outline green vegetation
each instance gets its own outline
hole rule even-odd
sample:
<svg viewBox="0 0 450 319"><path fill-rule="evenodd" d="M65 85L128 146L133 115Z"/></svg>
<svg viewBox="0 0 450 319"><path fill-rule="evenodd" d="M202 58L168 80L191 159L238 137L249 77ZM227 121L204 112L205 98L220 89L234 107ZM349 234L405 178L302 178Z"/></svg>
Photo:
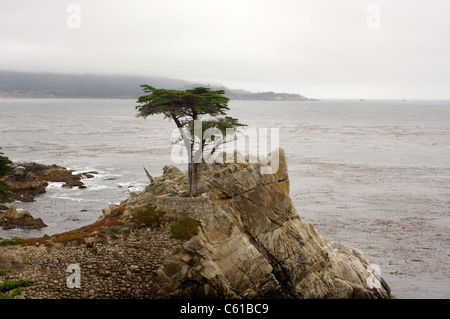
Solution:
<svg viewBox="0 0 450 319"><path fill-rule="evenodd" d="M150 94L139 97L137 102L141 105L136 106L139 117L145 117L161 114L168 118L172 119L176 125L180 133L180 141L183 141L188 155L188 193L190 197L197 196L198 180L198 165L202 162L203 152L206 145L211 145L210 155L214 152L219 145L225 143L225 138L230 129L245 125L238 122L237 119L227 116L225 112L229 110L228 103L229 99L224 96L225 90L213 90L203 87L198 87L184 91L177 90L157 89L148 85L141 85L144 91ZM211 119L205 121L201 120L204 115ZM198 129L198 121L202 124Z"/></svg>
<svg viewBox="0 0 450 319"><path fill-rule="evenodd" d="M25 241L21 238L17 236L15 236L10 239L5 239L1 241L0 240L0 245L8 245L8 244L12 245L23 244L24 242Z"/></svg>
<svg viewBox="0 0 450 319"><path fill-rule="evenodd" d="M149 208L145 208L140 212L134 214L134 219L140 227L151 227L152 229L161 227L160 226L163 221L163 217L165 213L160 211L156 211L154 207L147 207Z"/></svg>
<svg viewBox="0 0 450 319"><path fill-rule="evenodd" d="M0 293L0 300L5 299L12 299L16 296L21 294L21 289L19 288L17 288L12 291L13 292L5 293Z"/></svg>
<svg viewBox="0 0 450 319"><path fill-rule="evenodd" d="M14 289L21 287L26 287L30 286L34 284L34 281L29 280L25 279L21 279L19 280L7 281L1 284L0 285L0 292L7 292Z"/></svg>
<svg viewBox="0 0 450 319"><path fill-rule="evenodd" d="M25 279L19 279L21 280L17 280L7 281L3 283L0 283L0 299L12 299L16 296L21 294L21 287L26 287L30 286L34 284L34 281L29 280ZM0 276L5 276L11 271L10 269L4 270L0 269Z"/></svg>
<svg viewBox="0 0 450 319"><path fill-rule="evenodd" d="M7 175L11 173L11 170L8 164L9 162L9 161L8 157L2 156L3 154L4 153L0 152L0 177L3 176Z"/></svg>
<svg viewBox="0 0 450 319"><path fill-rule="evenodd" d="M7 270L1 269L0 270L0 276L5 276L12 271L10 270L12 269L5 269Z"/></svg>
<svg viewBox="0 0 450 319"><path fill-rule="evenodd" d="M201 224L200 222L196 220L189 217L179 220L176 224L171 227L172 237L177 239L184 240L188 240L192 238L194 236L198 234L198 229Z"/></svg>
<svg viewBox="0 0 450 319"><path fill-rule="evenodd" d="M4 201L8 201L9 199L8 191L10 191L10 187L5 183L6 182L0 181L0 199Z"/></svg>
<svg viewBox="0 0 450 319"><path fill-rule="evenodd" d="M0 177L2 177L10 174L11 172L9 165L8 166L9 161L8 157L2 156L3 154L4 153L0 152ZM10 187L4 182L0 180L0 200L4 201L8 201L9 199L8 192L10 191Z"/></svg>

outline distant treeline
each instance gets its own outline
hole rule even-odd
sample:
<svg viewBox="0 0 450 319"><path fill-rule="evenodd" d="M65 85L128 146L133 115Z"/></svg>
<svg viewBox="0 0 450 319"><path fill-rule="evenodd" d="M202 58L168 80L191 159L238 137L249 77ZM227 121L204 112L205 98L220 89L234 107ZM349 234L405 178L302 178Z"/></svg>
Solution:
<svg viewBox="0 0 450 319"><path fill-rule="evenodd" d="M133 99L137 98L143 94L140 84L148 84L154 87L160 88L184 90L197 86L210 86L203 84L193 83L182 80L159 77L130 76L114 75L101 75L85 74L81 75L69 74L43 73L31 73L8 71L0 71L0 97L49 97L72 98L129 98ZM232 90L220 87L226 91L226 96L231 99L254 100L306 100L303 96L297 94L277 93L272 92L254 93L242 90Z"/></svg>

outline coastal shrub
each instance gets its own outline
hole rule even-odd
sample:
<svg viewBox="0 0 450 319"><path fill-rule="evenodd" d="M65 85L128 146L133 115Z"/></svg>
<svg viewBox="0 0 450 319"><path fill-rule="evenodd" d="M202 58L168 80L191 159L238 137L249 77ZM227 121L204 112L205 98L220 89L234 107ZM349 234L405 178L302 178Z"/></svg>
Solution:
<svg viewBox="0 0 450 319"><path fill-rule="evenodd" d="M3 154L4 153L0 152L0 177L8 175L11 173L11 169L9 165L8 166L9 161L8 157L2 156ZM0 181L0 200L4 201L8 201L9 197L8 192L10 191L10 187L3 181Z"/></svg>
<svg viewBox="0 0 450 319"><path fill-rule="evenodd" d="M12 244L10 245L22 244L24 243L23 239L17 236L15 236L10 239L4 239L4 240L0 242L0 244L5 245Z"/></svg>
<svg viewBox="0 0 450 319"><path fill-rule="evenodd" d="M11 173L11 169L9 165L8 166L9 161L8 157L2 156L3 154L4 153L0 152L0 177L8 175Z"/></svg>
<svg viewBox="0 0 450 319"><path fill-rule="evenodd" d="M180 220L171 227L172 237L177 239L184 240L188 240L192 238L194 236L198 234L198 229L201 224L200 222L196 220L189 217L187 217L181 220Z"/></svg>
<svg viewBox="0 0 450 319"><path fill-rule="evenodd" d="M0 182L0 199L3 201L9 201L9 197L8 193L11 189L10 188L5 182L1 181Z"/></svg>
<svg viewBox="0 0 450 319"><path fill-rule="evenodd" d="M14 289L21 287L26 287L30 286L34 284L34 281L25 279L21 279L19 280L7 281L1 284L0 285L0 292L7 292Z"/></svg>
<svg viewBox="0 0 450 319"><path fill-rule="evenodd" d="M160 227L163 221L163 217L166 213L161 211L156 211L154 207L148 207L150 208L145 208L141 211L134 214L134 216L135 220L140 227L151 227L152 229Z"/></svg>
<svg viewBox="0 0 450 319"><path fill-rule="evenodd" d="M0 300L5 299L12 299L16 296L21 294L21 289L19 288L15 288L12 293L0 293Z"/></svg>
<svg viewBox="0 0 450 319"><path fill-rule="evenodd" d="M12 271L10 270L12 269L0 269L0 276L5 276Z"/></svg>
<svg viewBox="0 0 450 319"><path fill-rule="evenodd" d="M30 286L34 284L34 281L25 279L19 279L21 280L17 280L7 281L5 282L0 284L0 299L12 299L16 296L21 294L21 287L26 287ZM11 292L9 291L14 290Z"/></svg>

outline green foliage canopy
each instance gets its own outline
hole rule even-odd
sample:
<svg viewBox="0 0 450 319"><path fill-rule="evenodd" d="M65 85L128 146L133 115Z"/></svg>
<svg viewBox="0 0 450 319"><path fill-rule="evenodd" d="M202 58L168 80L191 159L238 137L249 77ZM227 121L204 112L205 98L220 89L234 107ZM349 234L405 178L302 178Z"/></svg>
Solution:
<svg viewBox="0 0 450 319"><path fill-rule="evenodd" d="M226 115L226 111L229 110L228 103L229 99L224 96L225 90L213 90L203 87L198 87L184 91L163 89L157 89L148 85L141 85L144 91L151 94L139 97L138 102L140 105L136 106L139 117L146 117L158 114L163 114L168 118L172 118L179 129L186 128L191 134L191 139L188 141L184 135L185 144L188 150L194 141L194 121L199 120L206 115L210 118L206 120L202 120L202 135L208 129L214 128L220 131L224 137L229 129L246 125L241 123L236 119ZM202 138L202 146L209 141Z"/></svg>
<svg viewBox="0 0 450 319"><path fill-rule="evenodd" d="M163 114L167 118L172 118L178 128L188 154L189 164L188 168L189 184L189 196L194 196L196 193L198 174L197 165L203 156L204 146L209 143L216 143L209 154L212 154L220 143L224 143L228 130L245 125L240 123L237 119L227 116L229 98L224 96L225 90L213 90L203 87L196 87L185 91L166 89L157 89L149 85L141 85L142 89L148 94L138 98L136 109L138 110L138 117L146 117L158 114ZM216 140L217 133L208 135L203 133L209 129L213 129L223 135L218 143ZM201 130L197 131L196 126L197 121L201 121ZM203 116L208 117L206 120L202 120Z"/></svg>
<svg viewBox="0 0 450 319"><path fill-rule="evenodd" d="M184 91L177 90L159 89L154 88L148 85L141 85L144 91L149 94L138 98L138 103L142 104L136 107L139 112L138 116L145 117L161 113L169 117L174 117L179 118L189 117L194 120L198 119L201 115L209 114L211 116L226 115L225 111L229 110L227 104L229 99L222 95L226 92L222 90L213 91L208 88L199 87Z"/></svg>
<svg viewBox="0 0 450 319"><path fill-rule="evenodd" d="M9 164L8 166L9 161L8 157L2 156L3 154L4 153L0 152L0 177L10 174L10 169Z"/></svg>
<svg viewBox="0 0 450 319"><path fill-rule="evenodd" d="M2 156L3 154L4 153L0 152L0 177L8 175L12 172L8 164L10 162L9 161L8 157ZM0 182L0 201L4 201L9 200L9 197L8 192L10 188L5 182L1 181Z"/></svg>

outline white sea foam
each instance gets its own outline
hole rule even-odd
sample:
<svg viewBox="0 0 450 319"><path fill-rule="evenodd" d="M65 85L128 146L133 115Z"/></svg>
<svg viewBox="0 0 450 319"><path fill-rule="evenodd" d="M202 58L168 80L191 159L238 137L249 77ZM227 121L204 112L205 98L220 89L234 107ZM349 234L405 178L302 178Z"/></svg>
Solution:
<svg viewBox="0 0 450 319"><path fill-rule="evenodd" d="M94 191L103 190L107 189L112 188L111 186L100 184L93 184L95 185L91 185L87 186L87 191Z"/></svg>
<svg viewBox="0 0 450 319"><path fill-rule="evenodd" d="M53 195L49 196L50 198L59 199L69 200L72 201L79 202L86 201L81 198L79 198L71 197L67 195Z"/></svg>
<svg viewBox="0 0 450 319"><path fill-rule="evenodd" d="M131 192L135 192L144 190L148 183L135 183L127 182L123 182L121 183L117 183L117 185L118 187L127 189Z"/></svg>
<svg viewBox="0 0 450 319"><path fill-rule="evenodd" d="M62 185L66 184L63 182L49 182L47 187L45 188L50 189L58 189L62 188Z"/></svg>

